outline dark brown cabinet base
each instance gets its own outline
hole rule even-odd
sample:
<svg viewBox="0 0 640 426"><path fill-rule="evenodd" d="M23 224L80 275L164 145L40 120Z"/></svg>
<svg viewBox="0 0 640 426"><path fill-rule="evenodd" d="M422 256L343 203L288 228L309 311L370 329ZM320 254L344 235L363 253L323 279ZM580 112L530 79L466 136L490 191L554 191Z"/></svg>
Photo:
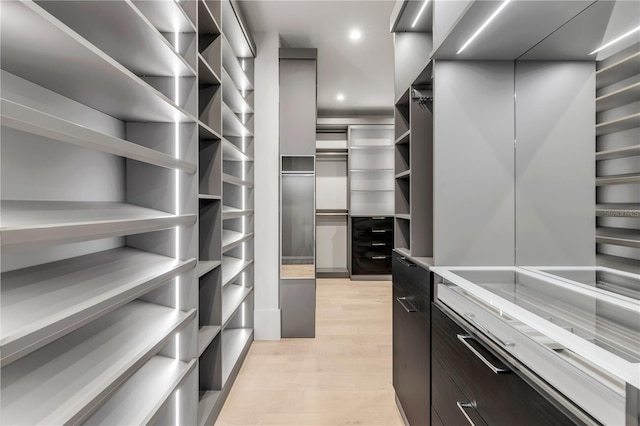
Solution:
<svg viewBox="0 0 640 426"><path fill-rule="evenodd" d="M387 275L391 274L391 256L393 245L393 217L354 217L352 220L351 235L352 233L351 256L351 269L352 275Z"/></svg>

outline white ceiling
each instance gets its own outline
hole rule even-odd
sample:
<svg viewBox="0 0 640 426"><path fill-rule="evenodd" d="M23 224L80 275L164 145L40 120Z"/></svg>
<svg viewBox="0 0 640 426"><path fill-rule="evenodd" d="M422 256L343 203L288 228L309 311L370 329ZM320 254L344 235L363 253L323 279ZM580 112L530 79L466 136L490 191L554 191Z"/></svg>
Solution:
<svg viewBox="0 0 640 426"><path fill-rule="evenodd" d="M295 0L244 0L239 2L251 33L276 31L280 34L282 47L318 48L318 113L319 117L353 115L367 115L392 114L394 98L393 67L393 38L389 30L390 15L394 4L393 0L345 0L341 1ZM359 40L351 40L348 35L352 29L358 29L362 35ZM335 99L340 92L346 98L341 102Z"/></svg>

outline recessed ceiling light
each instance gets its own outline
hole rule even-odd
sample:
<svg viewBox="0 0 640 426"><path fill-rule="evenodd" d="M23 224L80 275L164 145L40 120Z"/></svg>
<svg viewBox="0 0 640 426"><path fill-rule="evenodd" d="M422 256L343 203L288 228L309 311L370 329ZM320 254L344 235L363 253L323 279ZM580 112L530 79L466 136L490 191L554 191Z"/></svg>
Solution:
<svg viewBox="0 0 640 426"><path fill-rule="evenodd" d="M360 31L356 30L352 30L350 33L350 36L349 36L351 40L357 40L361 38L361 34Z"/></svg>
<svg viewBox="0 0 640 426"><path fill-rule="evenodd" d="M341 93L337 95L336 98L339 101L344 101L345 98L343 94L342 95Z"/></svg>
<svg viewBox="0 0 640 426"><path fill-rule="evenodd" d="M511 0L505 0L499 7L482 25L469 39L459 50L456 54L459 54L479 35L493 20L506 6Z"/></svg>
<svg viewBox="0 0 640 426"><path fill-rule="evenodd" d="M640 31L640 26L630 31L611 41L603 45L597 49L590 53L590 55L598 52L631 35L636 32Z"/></svg>
<svg viewBox="0 0 640 426"><path fill-rule="evenodd" d="M411 26L411 28L415 27L415 26L422 15L429 1L430 0L424 0L424 1L420 9L413 22Z"/></svg>

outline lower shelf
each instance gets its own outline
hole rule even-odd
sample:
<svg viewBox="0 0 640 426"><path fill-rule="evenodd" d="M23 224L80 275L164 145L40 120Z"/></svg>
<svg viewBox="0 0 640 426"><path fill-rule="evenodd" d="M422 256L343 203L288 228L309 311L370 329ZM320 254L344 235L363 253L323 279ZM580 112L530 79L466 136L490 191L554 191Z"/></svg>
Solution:
<svg viewBox="0 0 640 426"><path fill-rule="evenodd" d="M219 326L204 326L199 329L198 334L198 356L199 358L202 354L215 338L219 334L221 327Z"/></svg>
<svg viewBox="0 0 640 426"><path fill-rule="evenodd" d="M162 356L156 356L151 359L110 397L106 403L87 420L86 425L150 424L154 422L158 412L185 378L195 369L196 363L195 359L188 363Z"/></svg>
<svg viewBox="0 0 640 426"><path fill-rule="evenodd" d="M222 331L222 382L224 387L234 368L238 363L246 352L253 339L253 328L241 328L239 329L230 329Z"/></svg>
<svg viewBox="0 0 640 426"><path fill-rule="evenodd" d="M196 309L186 312L151 303L134 301L112 312L36 351L2 369L2 399L0 403L3 424L59 424L80 423L94 412L105 398L136 372L142 364L155 355L168 341L171 336L196 317Z"/></svg>
<svg viewBox="0 0 640 426"><path fill-rule="evenodd" d="M253 288L249 288L234 284L230 284L223 289L222 294L222 323L226 324L238 308L246 298L253 290Z"/></svg>
<svg viewBox="0 0 640 426"><path fill-rule="evenodd" d="M244 260L237 258L229 256L223 256L222 265L222 285L223 287L227 285L237 278L252 262L252 260Z"/></svg>
<svg viewBox="0 0 640 426"><path fill-rule="evenodd" d="M201 392L199 401L198 406L198 425L205 425L210 424L209 419L214 413L220 409L218 402L220 397L221 391L208 391L206 392Z"/></svg>
<svg viewBox="0 0 640 426"><path fill-rule="evenodd" d="M198 261L197 268L197 273L198 277L201 277L221 265L221 261Z"/></svg>

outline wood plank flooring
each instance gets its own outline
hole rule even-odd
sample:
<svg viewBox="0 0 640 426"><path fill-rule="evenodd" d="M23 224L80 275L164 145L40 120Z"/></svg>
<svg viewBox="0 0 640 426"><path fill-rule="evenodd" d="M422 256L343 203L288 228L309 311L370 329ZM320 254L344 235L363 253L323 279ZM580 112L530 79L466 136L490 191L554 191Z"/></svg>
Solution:
<svg viewBox="0 0 640 426"><path fill-rule="evenodd" d="M216 425L370 425L399 426L403 424L396 407L392 385L391 296L391 283L387 281L366 281L352 282L347 279L318 279L317 287L316 339L284 339L278 342L254 342L218 419Z"/></svg>

